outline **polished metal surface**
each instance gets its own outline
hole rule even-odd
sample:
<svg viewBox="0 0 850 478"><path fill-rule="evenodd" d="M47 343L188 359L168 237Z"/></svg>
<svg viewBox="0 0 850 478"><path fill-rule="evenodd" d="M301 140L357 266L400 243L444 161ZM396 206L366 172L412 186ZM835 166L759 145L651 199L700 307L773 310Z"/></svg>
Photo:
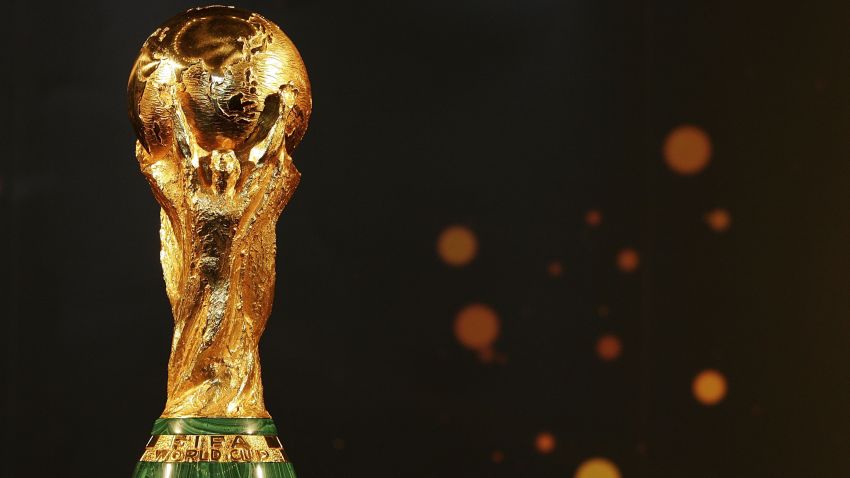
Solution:
<svg viewBox="0 0 850 478"><path fill-rule="evenodd" d="M146 40L134 65L128 83L129 114L137 135L136 156L161 208L161 262L175 323L168 372L168 398L162 417L268 417L263 398L257 345L271 310L275 277L275 222L296 188L300 177L290 155L306 131L312 104L310 86L305 67L294 45L278 27L261 16L235 8L214 6L190 10L166 22Z"/></svg>

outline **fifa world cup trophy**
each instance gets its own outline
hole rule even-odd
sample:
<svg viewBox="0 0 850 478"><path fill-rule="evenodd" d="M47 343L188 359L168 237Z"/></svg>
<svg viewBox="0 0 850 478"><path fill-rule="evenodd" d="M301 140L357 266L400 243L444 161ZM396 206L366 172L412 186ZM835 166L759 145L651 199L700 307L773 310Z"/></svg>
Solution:
<svg viewBox="0 0 850 478"><path fill-rule="evenodd" d="M136 158L161 208L161 262L174 320L165 409L155 425L134 474L135 478L253 477L290 478L295 476L278 438L276 428L264 404L258 348L272 305L275 279L275 223L300 180L290 155L306 131L311 111L311 90L305 67L294 45L278 26L259 15L234 8L215 6L190 10L164 23L146 40L130 74L128 86L129 114L137 135Z"/></svg>

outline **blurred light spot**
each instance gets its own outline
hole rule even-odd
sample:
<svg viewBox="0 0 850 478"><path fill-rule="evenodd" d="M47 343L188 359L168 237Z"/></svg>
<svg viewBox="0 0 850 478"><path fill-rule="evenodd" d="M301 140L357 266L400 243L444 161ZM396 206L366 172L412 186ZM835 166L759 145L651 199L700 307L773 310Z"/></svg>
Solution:
<svg viewBox="0 0 850 478"><path fill-rule="evenodd" d="M171 478L173 470L173 465L170 463L166 463L164 467L163 473L163 477L166 478Z"/></svg>
<svg viewBox="0 0 850 478"><path fill-rule="evenodd" d="M593 227L597 227L601 224L602 220L602 215L600 211L596 209L592 209L586 212L585 221L588 226Z"/></svg>
<svg viewBox="0 0 850 478"><path fill-rule="evenodd" d="M676 173L683 175L693 175L702 171L708 164L711 158L712 146L708 134L701 128L690 125L682 125L673 129L665 139L663 147L663 156L668 167Z"/></svg>
<svg viewBox="0 0 850 478"><path fill-rule="evenodd" d="M727 384L725 376L717 370L712 369L708 369L697 374L692 383L692 390L696 400L704 405L711 406L715 405L725 398L727 391Z"/></svg>
<svg viewBox="0 0 850 478"><path fill-rule="evenodd" d="M640 261L638 253L633 248L625 248L620 250L617 256L616 263L617 261L617 267L623 272L628 273L632 273L638 268Z"/></svg>
<svg viewBox="0 0 850 478"><path fill-rule="evenodd" d="M459 311L454 322L454 330L457 340L465 347L482 352L490 348L499 335L500 329L500 321L495 311L487 305L481 304L470 304Z"/></svg>
<svg viewBox="0 0 850 478"><path fill-rule="evenodd" d="M720 208L716 208L705 214L704 220L710 229L716 232L725 232L731 225L731 216L728 210Z"/></svg>
<svg viewBox="0 0 850 478"><path fill-rule="evenodd" d="M344 440L340 438L336 438L332 441L332 445L334 449L340 451L344 449L345 449L346 444Z"/></svg>
<svg viewBox="0 0 850 478"><path fill-rule="evenodd" d="M598 306L597 311L598 316L602 318L604 318L608 316L610 312L609 308L608 306L603 304L603 305Z"/></svg>
<svg viewBox="0 0 850 478"><path fill-rule="evenodd" d="M256 466L255 470L255 477L258 478L264 478L264 474L263 465L264 464L258 463L254 465Z"/></svg>
<svg viewBox="0 0 850 478"><path fill-rule="evenodd" d="M496 360L496 354L495 350L491 347L485 347L477 350L479 360L483 363L487 364L492 363Z"/></svg>
<svg viewBox="0 0 850 478"><path fill-rule="evenodd" d="M498 464L503 462L504 460L504 454L503 452L499 450L494 450L491 455L491 459L494 463Z"/></svg>
<svg viewBox="0 0 850 478"><path fill-rule="evenodd" d="M548 274L552 277L560 277L563 272L563 267L560 261L552 261L548 266Z"/></svg>
<svg viewBox="0 0 850 478"><path fill-rule="evenodd" d="M595 457L597 458L591 458L583 462L577 469L575 474L575 478L620 478L621 476L619 469L613 462L605 458Z"/></svg>
<svg viewBox="0 0 850 478"><path fill-rule="evenodd" d="M544 454L548 454L555 450L556 444L555 437L551 433L547 432L541 432L536 436L535 443L535 447L539 453Z"/></svg>
<svg viewBox="0 0 850 478"><path fill-rule="evenodd" d="M616 360L620 355L622 351L622 345L620 340L616 335L609 334L601 336L597 341L596 346L596 353L600 359L607 362Z"/></svg>
<svg viewBox="0 0 850 478"><path fill-rule="evenodd" d="M470 263L474 258L476 254L478 246L475 234L468 227L457 225L448 227L442 231L438 238L437 245L437 250L438 254L446 264L456 267L464 266Z"/></svg>
<svg viewBox="0 0 850 478"><path fill-rule="evenodd" d="M507 356L503 353L498 352L492 347L485 347L476 350L478 359L485 364L497 364L502 365L506 364L508 360Z"/></svg>

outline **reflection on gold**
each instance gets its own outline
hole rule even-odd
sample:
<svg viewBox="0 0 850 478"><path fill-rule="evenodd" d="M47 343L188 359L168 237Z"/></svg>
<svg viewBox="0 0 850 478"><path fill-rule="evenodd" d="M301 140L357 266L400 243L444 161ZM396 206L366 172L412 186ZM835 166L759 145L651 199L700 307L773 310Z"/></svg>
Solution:
<svg viewBox="0 0 850 478"><path fill-rule="evenodd" d="M290 155L304 134L311 111L311 91L305 67L294 45L277 26L257 14L226 7L206 7L191 10L166 22L146 40L133 67L128 83L129 113L138 138L135 154L161 208L161 263L174 318L174 332L168 371L168 399L162 417L269 417L263 401L257 345L271 310L275 276L275 222L298 184L299 175Z"/></svg>

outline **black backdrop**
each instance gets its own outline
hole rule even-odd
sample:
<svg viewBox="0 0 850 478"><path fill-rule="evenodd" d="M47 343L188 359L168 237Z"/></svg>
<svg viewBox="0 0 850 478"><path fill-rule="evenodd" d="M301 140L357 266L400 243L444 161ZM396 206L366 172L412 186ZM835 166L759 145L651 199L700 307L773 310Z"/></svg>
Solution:
<svg viewBox="0 0 850 478"><path fill-rule="evenodd" d="M277 299L261 348L267 403L300 477L466 477L470 476L567 477L589 456L608 456L626 476L848 476L850 472L850 279L850 196L848 3L630 1L493 1L341 2L324 1L238 2L280 24L302 52L314 87L314 115L306 137L294 156L304 180L279 222ZM164 401L171 319L158 262L158 209L133 159L133 134L125 114L125 81L140 44L161 21L194 4L180 1L63 3L16 0L7 9L2 81L5 127L0 176L4 260L2 474L8 476L128 477ZM485 302L499 312L502 328L497 347L507 360L485 364L456 342L451 328L456 311L467 302ZM664 166L660 147L667 132L682 123L695 123L710 133L715 152L707 169L695 177L677 176ZM474 230L480 251L470 266L452 269L440 261L434 246L440 230L457 222ZM703 368L717 368L729 379L729 394L717 407L702 407L690 394L691 379ZM594 340L608 331L622 338L623 357L604 364L593 354ZM710 232L701 214L718 205L731 211L734 224L724 235ZM642 261L636 274L622 274L613 263L621 247L635 247ZM552 432L558 444L550 454L538 454L533 442L540 431ZM594 207L603 212L603 224L589 229L583 215ZM545 272L551 261L561 261L565 272L555 279ZM595 313L601 303L611 310L604 318Z"/></svg>

